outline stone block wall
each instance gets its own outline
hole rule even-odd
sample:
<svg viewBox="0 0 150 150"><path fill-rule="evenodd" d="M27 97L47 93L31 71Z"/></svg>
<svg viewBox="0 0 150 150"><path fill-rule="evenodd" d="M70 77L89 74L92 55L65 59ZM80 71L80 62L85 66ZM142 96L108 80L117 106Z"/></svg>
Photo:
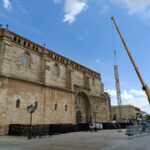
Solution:
<svg viewBox="0 0 150 150"><path fill-rule="evenodd" d="M137 112L137 107L130 105L123 105L121 108L123 120L129 121L130 120L137 120L137 113L141 113L140 112L140 109L138 108L139 111ZM118 106L112 106L112 120L114 117L115 114L117 121L119 117L119 115Z"/></svg>
<svg viewBox="0 0 150 150"><path fill-rule="evenodd" d="M33 124L39 124L44 123L42 124L61 123L75 123L73 117L71 117L75 115L73 115L74 101L72 93L69 93L64 91L53 89L47 87L43 88L42 86L32 84L20 81L9 81L8 87L7 100L7 119L10 124L28 124L30 115L27 111L27 106L36 104L34 103L38 101L38 107L34 114L33 115ZM16 102L19 98L20 102L20 107L16 109ZM57 110L55 110L55 104L57 104ZM67 109L65 112L65 105L67 105Z"/></svg>
<svg viewBox="0 0 150 150"><path fill-rule="evenodd" d="M107 98L103 95L105 95L101 78L99 74L79 64L64 57L49 50L10 31L0 29L0 115L0 134L7 133L9 123L10 124L29 124L30 115L27 111L27 106L32 105L38 104L38 108L33 115L33 124L76 124L76 95L80 92L85 94L87 98L89 105L88 120L93 117L93 112L96 111L97 113L97 122L105 122L109 120L108 105ZM20 103L18 108L17 101Z"/></svg>
<svg viewBox="0 0 150 150"><path fill-rule="evenodd" d="M43 58L45 62L46 63L42 65L42 54L32 51L22 46L16 44L7 39L2 43L2 44L4 48L0 50L4 52L2 67L2 72L4 75L11 76L18 78L26 79L32 81L40 82L44 82L44 84L65 88L67 87L66 83L67 77L66 70L67 72L67 66L59 62L47 58ZM91 83L92 77L86 75L87 77L86 81L87 83L85 83L85 74L84 72L76 70L70 66L71 70L71 87L72 91L75 84L84 87L85 85L86 84L88 88L92 89L91 90L91 93L97 95L98 97L99 93L100 93L104 92L102 86L102 84L100 80L96 78L94 78L94 83ZM27 52L28 53L30 57L30 64L25 66L24 61L24 56ZM55 65L58 65L59 69L59 75L57 76L55 68Z"/></svg>

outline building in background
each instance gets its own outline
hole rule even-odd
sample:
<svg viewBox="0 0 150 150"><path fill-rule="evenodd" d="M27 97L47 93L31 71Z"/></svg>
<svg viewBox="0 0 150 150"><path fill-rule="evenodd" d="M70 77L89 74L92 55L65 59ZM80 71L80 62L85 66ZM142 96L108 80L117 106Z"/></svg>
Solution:
<svg viewBox="0 0 150 150"><path fill-rule="evenodd" d="M147 115L149 115L145 112L144 111L140 111L140 117L142 122L147 121Z"/></svg>
<svg viewBox="0 0 150 150"><path fill-rule="evenodd" d="M140 115L141 113L140 108L130 105L122 105L121 110L122 108L122 120L123 122L127 122L138 123L140 120L141 122L141 115ZM112 115L112 120L116 120L115 121L119 120L119 110L118 106L111 106L112 110L111 109Z"/></svg>
<svg viewBox="0 0 150 150"><path fill-rule="evenodd" d="M0 29L0 134L3 135L8 133L8 129L10 124L22 124L24 125L29 124L30 116L26 109L30 105L34 105L36 108L32 121L34 125L59 124L69 124L90 123L95 121L98 122L106 122L110 120L110 100L109 95L104 92L103 83L102 83L100 74L69 59L43 47L13 32L4 29Z"/></svg>

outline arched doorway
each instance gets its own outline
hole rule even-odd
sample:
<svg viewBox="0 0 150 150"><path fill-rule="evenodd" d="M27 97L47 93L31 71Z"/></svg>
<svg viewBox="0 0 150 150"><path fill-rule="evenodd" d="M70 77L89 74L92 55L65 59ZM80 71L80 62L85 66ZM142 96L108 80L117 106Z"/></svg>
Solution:
<svg viewBox="0 0 150 150"><path fill-rule="evenodd" d="M78 124L82 123L82 114L79 110L76 114L76 123Z"/></svg>
<svg viewBox="0 0 150 150"><path fill-rule="evenodd" d="M79 92L76 97L76 122L77 124L82 123L90 123L91 115L90 110L91 112L89 99L88 97L85 93L81 92Z"/></svg>

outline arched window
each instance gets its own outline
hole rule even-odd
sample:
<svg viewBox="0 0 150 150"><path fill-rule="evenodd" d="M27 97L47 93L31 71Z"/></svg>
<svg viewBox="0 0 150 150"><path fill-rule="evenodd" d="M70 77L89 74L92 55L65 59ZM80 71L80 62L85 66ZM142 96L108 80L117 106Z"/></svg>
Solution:
<svg viewBox="0 0 150 150"><path fill-rule="evenodd" d="M57 111L57 107L58 107L56 103L55 105L55 111Z"/></svg>
<svg viewBox="0 0 150 150"><path fill-rule="evenodd" d="M17 37L14 37L14 41L17 41Z"/></svg>
<svg viewBox="0 0 150 150"><path fill-rule="evenodd" d="M55 63L53 67L53 72L54 76L58 78L60 75L60 70L59 65Z"/></svg>
<svg viewBox="0 0 150 150"><path fill-rule="evenodd" d="M38 109L38 102L36 100L35 104L35 108Z"/></svg>
<svg viewBox="0 0 150 150"><path fill-rule="evenodd" d="M17 99L16 102L16 108L20 108L20 99Z"/></svg>
<svg viewBox="0 0 150 150"><path fill-rule="evenodd" d="M18 43L22 42L20 41L22 40L18 39Z"/></svg>
<svg viewBox="0 0 150 150"><path fill-rule="evenodd" d="M23 64L27 66L31 65L30 64L30 58L31 60L30 55L30 54L26 52L25 51L23 58Z"/></svg>
<svg viewBox="0 0 150 150"><path fill-rule="evenodd" d="M30 47L30 43L28 43L28 47Z"/></svg>
<svg viewBox="0 0 150 150"><path fill-rule="evenodd" d="M26 46L26 41L24 41L24 46Z"/></svg>

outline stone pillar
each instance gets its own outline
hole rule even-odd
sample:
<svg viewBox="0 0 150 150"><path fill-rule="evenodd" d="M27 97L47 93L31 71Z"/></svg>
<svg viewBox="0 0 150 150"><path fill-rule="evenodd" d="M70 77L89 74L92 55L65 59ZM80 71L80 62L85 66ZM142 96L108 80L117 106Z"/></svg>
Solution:
<svg viewBox="0 0 150 150"><path fill-rule="evenodd" d="M67 66L66 69L66 88L71 90L72 88L72 70L71 66Z"/></svg>
<svg viewBox="0 0 150 150"><path fill-rule="evenodd" d="M86 72L84 75L84 87L88 89L90 88L89 83L89 77Z"/></svg>
<svg viewBox="0 0 150 150"><path fill-rule="evenodd" d="M11 42L13 38L13 37L8 31L4 30L0 30L0 74L1 74L5 73L3 74L8 75L11 73L11 68L12 52L12 47ZM4 58L5 56L5 60Z"/></svg>
<svg viewBox="0 0 150 150"><path fill-rule="evenodd" d="M8 119L7 112L8 111L7 104L7 88L8 84L7 83L7 79L0 78L0 135L6 135L8 134L9 124L10 120Z"/></svg>
<svg viewBox="0 0 150 150"><path fill-rule="evenodd" d="M107 108L106 106L107 110L107 115L108 121L112 120L112 116L111 107L111 101L110 97L108 93L105 93L106 102Z"/></svg>
<svg viewBox="0 0 150 150"><path fill-rule="evenodd" d="M2 72L2 66L3 62L4 52L2 45L2 39L1 34L2 34L0 29L0 75Z"/></svg>
<svg viewBox="0 0 150 150"><path fill-rule="evenodd" d="M45 52L44 49L41 55L41 81L44 85L46 81L46 63Z"/></svg>

